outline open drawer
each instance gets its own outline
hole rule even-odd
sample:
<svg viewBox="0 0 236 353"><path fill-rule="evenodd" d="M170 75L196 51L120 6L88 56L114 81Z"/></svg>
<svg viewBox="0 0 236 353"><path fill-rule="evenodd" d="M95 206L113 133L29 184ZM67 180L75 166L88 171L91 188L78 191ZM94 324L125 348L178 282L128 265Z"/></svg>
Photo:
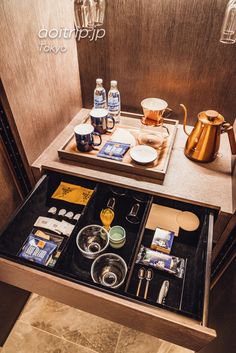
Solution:
<svg viewBox="0 0 236 353"><path fill-rule="evenodd" d="M211 210L203 207L179 201L137 192L128 188L122 190L115 188L110 185L54 172L47 172L40 180L0 237L0 280L24 289L28 290L110 320L193 350L198 351L215 337L215 331L206 326L207 320L211 253L214 216ZM185 274L182 278L178 278L166 272L153 269L154 277L150 283L148 294L145 300L142 287L139 297L135 295L138 284L138 271L141 266L135 262L141 245L150 247L153 235L152 231L146 227L151 208L153 204L165 206L183 211L190 211L197 215L201 225L194 232L187 232L180 229L178 237L175 237L171 254L185 259ZM89 224L101 224L99 213L107 204L111 198L115 199L115 217L112 225L118 224L126 228L126 244L120 249L114 249L109 246L105 251L118 254L126 261L128 271L123 285L116 290L93 282L90 271L93 260L85 259L79 251L76 244L76 238L80 229ZM64 208L68 211L81 214L79 220L74 222L74 229L69 237L64 239L58 260L51 267L35 263L19 257L19 252L34 227L35 222L39 216L48 216L48 210L53 206L59 209ZM84 206L50 198L62 181L94 190L89 202ZM169 279L170 285L169 293L164 304L158 304L156 301L162 282ZM139 203L138 224L132 224L125 219L134 203Z"/></svg>

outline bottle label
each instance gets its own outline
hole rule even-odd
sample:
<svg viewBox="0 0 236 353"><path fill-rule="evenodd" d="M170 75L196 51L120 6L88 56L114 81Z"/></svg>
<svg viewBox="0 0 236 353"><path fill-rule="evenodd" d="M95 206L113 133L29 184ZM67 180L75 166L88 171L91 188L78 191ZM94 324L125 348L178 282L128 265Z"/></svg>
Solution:
<svg viewBox="0 0 236 353"><path fill-rule="evenodd" d="M95 101L98 103L104 102L102 101L104 100L102 95L100 96L95 96Z"/></svg>
<svg viewBox="0 0 236 353"><path fill-rule="evenodd" d="M106 100L105 100L103 95L98 95L94 97L94 108L105 108L106 104Z"/></svg>
<svg viewBox="0 0 236 353"><path fill-rule="evenodd" d="M120 109L120 100L119 93L112 93L108 99L108 107L110 112L118 112Z"/></svg>

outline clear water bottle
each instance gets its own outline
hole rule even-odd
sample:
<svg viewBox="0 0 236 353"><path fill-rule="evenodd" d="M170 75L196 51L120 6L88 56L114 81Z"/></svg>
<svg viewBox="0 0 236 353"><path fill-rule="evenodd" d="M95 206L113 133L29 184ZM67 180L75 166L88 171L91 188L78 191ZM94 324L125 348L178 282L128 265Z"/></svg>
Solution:
<svg viewBox="0 0 236 353"><path fill-rule="evenodd" d="M94 108L106 108L107 105L106 100L106 91L104 87L103 86L103 80L99 78L97 79L96 80L96 87L94 91Z"/></svg>
<svg viewBox="0 0 236 353"><path fill-rule="evenodd" d="M120 93L118 90L117 85L117 81L113 80L111 82L111 86L110 90L108 94L108 110L110 115L114 117L116 123L119 123L120 121L120 114L121 106Z"/></svg>

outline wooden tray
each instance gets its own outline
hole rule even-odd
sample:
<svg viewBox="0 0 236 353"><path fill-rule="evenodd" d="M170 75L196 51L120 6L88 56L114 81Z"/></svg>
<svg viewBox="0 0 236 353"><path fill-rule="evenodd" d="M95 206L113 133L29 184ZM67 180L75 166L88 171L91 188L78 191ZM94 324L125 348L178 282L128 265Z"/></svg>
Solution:
<svg viewBox="0 0 236 353"><path fill-rule="evenodd" d="M125 154L123 161L118 161L97 157L98 152L111 137L116 128L125 128L129 130L135 138L138 146L137 136L142 131L140 130L142 126L141 121L142 115L130 113L122 112L120 124L111 131L106 134L102 135L102 144L98 147L90 152L81 152L77 150L74 135L71 136L62 147L57 151L60 158L79 162L92 165L100 166L104 168L116 170L118 172L122 171L143 176L161 180L163 181L166 174L171 152L176 134L178 124L178 120L164 118L164 124L168 129L170 134L169 135L164 142L162 147L159 151L158 157L156 161L145 166L136 163L131 159L129 151ZM153 132L157 132L161 129L157 127L145 127L145 132L149 131ZM89 122L89 115L83 122Z"/></svg>

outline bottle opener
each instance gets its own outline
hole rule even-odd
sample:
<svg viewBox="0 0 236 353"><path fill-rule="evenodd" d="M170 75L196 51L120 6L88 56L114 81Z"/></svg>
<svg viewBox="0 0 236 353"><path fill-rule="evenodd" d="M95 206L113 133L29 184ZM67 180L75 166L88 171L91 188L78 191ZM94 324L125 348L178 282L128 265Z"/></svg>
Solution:
<svg viewBox="0 0 236 353"><path fill-rule="evenodd" d="M166 297L168 293L169 287L170 284L168 280L165 280L162 285L157 299L157 303L162 304L164 304L165 303Z"/></svg>

